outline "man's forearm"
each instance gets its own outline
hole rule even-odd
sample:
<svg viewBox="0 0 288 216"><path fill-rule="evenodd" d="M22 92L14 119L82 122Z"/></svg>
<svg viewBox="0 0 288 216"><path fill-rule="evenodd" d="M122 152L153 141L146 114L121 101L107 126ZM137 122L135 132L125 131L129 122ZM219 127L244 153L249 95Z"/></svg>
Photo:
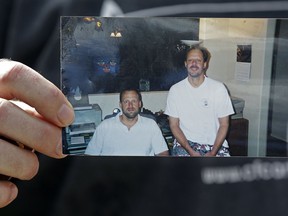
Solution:
<svg viewBox="0 0 288 216"><path fill-rule="evenodd" d="M190 156L196 156L196 152L193 150L189 144L189 143L186 137L183 132L179 127L175 126L170 128L172 132L174 137L181 146L188 152Z"/></svg>
<svg viewBox="0 0 288 216"><path fill-rule="evenodd" d="M224 141L226 137L228 131L229 125L223 125L219 127L215 141L212 149L211 152L215 157L216 155L223 144Z"/></svg>

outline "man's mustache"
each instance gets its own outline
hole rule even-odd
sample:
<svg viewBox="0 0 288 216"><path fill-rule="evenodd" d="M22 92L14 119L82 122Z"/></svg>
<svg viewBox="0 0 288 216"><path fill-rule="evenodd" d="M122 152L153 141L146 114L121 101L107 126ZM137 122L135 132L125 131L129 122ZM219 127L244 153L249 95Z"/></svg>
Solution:
<svg viewBox="0 0 288 216"><path fill-rule="evenodd" d="M199 69L199 67L197 66L191 66L190 69Z"/></svg>

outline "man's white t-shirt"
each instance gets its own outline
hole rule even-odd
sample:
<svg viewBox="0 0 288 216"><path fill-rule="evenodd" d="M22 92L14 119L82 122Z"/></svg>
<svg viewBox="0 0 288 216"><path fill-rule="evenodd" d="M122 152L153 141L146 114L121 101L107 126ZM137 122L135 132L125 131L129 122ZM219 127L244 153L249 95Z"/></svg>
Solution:
<svg viewBox="0 0 288 216"><path fill-rule="evenodd" d="M204 81L198 88L194 88L189 82L187 78L173 85L170 89L168 94L167 103L165 114L179 119L181 129L188 140L202 144L206 144L213 145L216 137L219 126L218 118L224 117L233 114L234 111L228 91L222 83L206 77ZM224 147L229 147L226 139L223 144Z"/></svg>
<svg viewBox="0 0 288 216"><path fill-rule="evenodd" d="M117 116L107 119L101 122L101 124L97 127L95 132L86 149L85 154L90 155L106 155L133 156L153 156L162 152L168 150L168 148L161 131L159 127L154 120L138 115L138 119L135 125L134 125L129 129L121 122L119 117L123 113L119 113Z"/></svg>

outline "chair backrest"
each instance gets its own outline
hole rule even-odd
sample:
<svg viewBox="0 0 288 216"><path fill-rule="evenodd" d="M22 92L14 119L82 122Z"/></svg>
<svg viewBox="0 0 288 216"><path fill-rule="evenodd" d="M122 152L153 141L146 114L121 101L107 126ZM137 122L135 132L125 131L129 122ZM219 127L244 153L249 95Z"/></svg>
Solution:
<svg viewBox="0 0 288 216"><path fill-rule="evenodd" d="M107 115L103 118L105 119L103 120L108 119L117 115L117 113L114 113L112 114Z"/></svg>
<svg viewBox="0 0 288 216"><path fill-rule="evenodd" d="M154 115L145 113L140 113L139 112L140 116L145 117L152 119L156 122L156 117Z"/></svg>

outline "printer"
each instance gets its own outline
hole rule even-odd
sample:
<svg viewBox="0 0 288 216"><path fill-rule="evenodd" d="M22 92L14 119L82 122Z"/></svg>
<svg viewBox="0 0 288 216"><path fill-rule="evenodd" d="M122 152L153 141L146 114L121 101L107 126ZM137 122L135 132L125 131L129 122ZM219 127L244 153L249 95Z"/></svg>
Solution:
<svg viewBox="0 0 288 216"><path fill-rule="evenodd" d="M236 96L231 96L231 101L235 112L236 113L231 116L232 119L236 119L243 118L243 112L245 104L245 102L242 98L234 97Z"/></svg>
<svg viewBox="0 0 288 216"><path fill-rule="evenodd" d="M63 147L63 153L68 154L83 154L98 125L102 122L102 110L98 104L94 104L90 106L74 107L75 118L73 123L69 126L65 128L65 132L63 132L63 138L64 142Z"/></svg>

